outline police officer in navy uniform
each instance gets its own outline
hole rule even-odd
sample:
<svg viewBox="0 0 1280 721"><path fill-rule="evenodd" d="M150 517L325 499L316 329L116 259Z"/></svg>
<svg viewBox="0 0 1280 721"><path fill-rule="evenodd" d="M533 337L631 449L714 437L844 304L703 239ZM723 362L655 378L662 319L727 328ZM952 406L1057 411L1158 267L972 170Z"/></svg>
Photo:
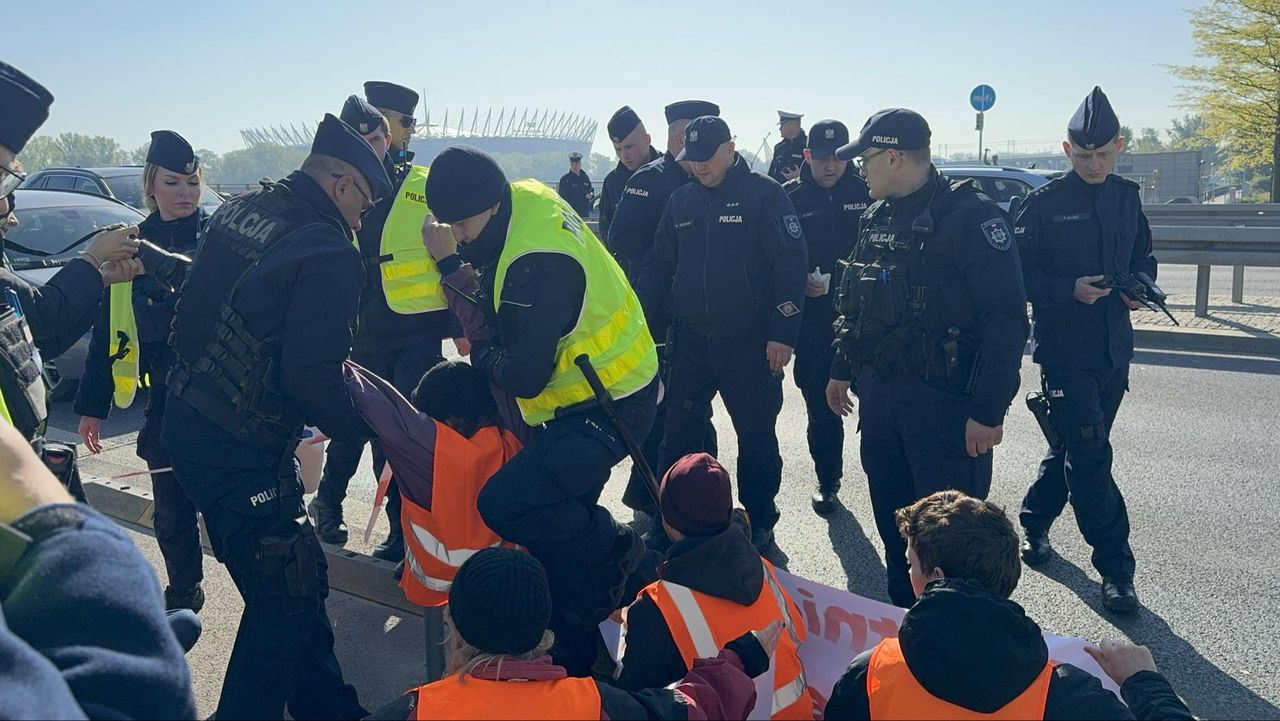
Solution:
<svg viewBox="0 0 1280 721"><path fill-rule="evenodd" d="M838 120L821 120L810 129L799 177L783 185L799 217L808 249L808 276L800 334L795 353L794 379L805 400L808 419L807 439L819 486L810 499L814 510L825 515L835 509L843 472L844 423L827 405L826 390L833 356L834 324L837 317L834 306L832 277L837 279L836 262L852 253L857 238L859 219L870 203L867 184L847 162L836 157L836 151L850 141L847 127Z"/></svg>
<svg viewBox="0 0 1280 721"><path fill-rule="evenodd" d="M1144 274L1154 282L1157 271L1150 229L1142 208L1139 185L1112 173L1124 143L1119 122L1105 94L1096 86L1070 120L1064 148L1073 170L1031 193L1022 206L1014 228L1034 320L1034 361L1039 364L1053 424L1062 446L1049 449L1023 502L1020 519L1026 535L1021 554L1028 564L1041 564L1051 557L1048 529L1070 499L1082 535L1093 549L1092 562L1102 577L1101 591L1105 608L1114 612L1132 612L1139 606L1133 583L1135 560L1128 541L1130 528L1125 503L1112 474L1111 429L1128 384L1134 348L1130 311L1143 307L1120 291L1094 286L1108 276Z"/></svg>
<svg viewBox="0 0 1280 721"><path fill-rule="evenodd" d="M966 182L952 183L931 164L929 126L923 117L910 110L893 107L871 116L856 140L838 150L838 157L856 160L876 202L863 215L858 243L842 274L837 300L842 315L837 333L839 345L827 388L832 411L848 416L854 406L848 391L856 381L862 461L868 480L875 519L885 550L889 596L895 604L908 608L915 600L908 574L905 544L896 526L894 511L934 492L950 487L982 499L989 493L992 474L992 448L1001 442L1004 417L1019 384L1019 366L1027 335L1026 303L1017 251L1003 211Z"/></svg>
<svg viewBox="0 0 1280 721"><path fill-rule="evenodd" d="M226 202L213 216L178 303L171 341L176 356L162 433L180 483L203 514L215 556L226 566L246 604L215 714L220 718L281 718L286 706L293 718L359 718L365 716L354 689L345 683L333 649L334 637L325 606L328 589L325 555L304 512L294 453L306 423L336 440L357 441L372 435L349 398L340 367L350 351L364 269L350 231L360 229L360 216L394 191L380 159L357 131L331 115L324 116L303 166L285 179Z"/></svg>
<svg viewBox="0 0 1280 721"><path fill-rule="evenodd" d="M687 124L684 148L676 160L690 162L696 181L674 191L659 225L655 243L642 268L637 288L648 319L661 318L669 307L674 316L676 341L671 366L664 434L659 453L659 475L697 447L714 395L720 393L738 436L739 496L752 522L752 543L762 551L770 547L779 513L774 501L780 486L782 466L775 423L782 404L782 371L790 360L799 334L804 301L807 255L802 228L793 205L781 187L763 175L752 171L735 151L727 123L715 116L703 116Z"/></svg>
<svg viewBox="0 0 1280 721"><path fill-rule="evenodd" d="M803 115L779 109L779 128L782 139L774 146L773 155L768 174L771 178L780 183L785 183L798 177L805 159L803 154L808 142L801 123Z"/></svg>
<svg viewBox="0 0 1280 721"><path fill-rule="evenodd" d="M558 193L578 214L582 219L589 219L594 192L591 180L581 168L582 155L576 151L569 155L570 169L559 181L557 188Z"/></svg>
<svg viewBox="0 0 1280 721"><path fill-rule="evenodd" d="M382 264L392 259L382 248L391 210L412 167L413 153L406 149L416 123L414 115L420 96L410 88L383 81L368 81L364 86L366 99L349 98L343 110L344 120L369 140L380 158L384 157L378 150L387 149L384 163L396 192L382 198L362 220L357 236L365 269L361 288L358 321L351 349L352 360L393 383L402 394L409 395L428 369L443 360L442 345L444 338L462 336L456 320L447 308L413 313L400 313L390 307L384 289ZM310 508L319 538L326 543L345 544L348 536L341 509L350 480L359 466L365 440L329 442L321 483ZM403 560L404 543L399 520L400 499L397 484L390 484L386 495L389 537L374 549L372 556L392 562ZM413 246L420 246L420 225L412 223L399 230ZM385 460L379 443L371 440L375 477L381 473ZM379 144L378 135L384 122L390 132L389 147Z"/></svg>
<svg viewBox="0 0 1280 721"><path fill-rule="evenodd" d="M384 114L366 100L352 93L344 103L339 119L356 129L372 147L378 156L383 158L390 174L394 165L385 161L392 144L390 122Z"/></svg>
<svg viewBox="0 0 1280 721"><path fill-rule="evenodd" d="M608 245L609 228L616 208L628 181L640 167L661 157L651 143L651 137L638 115L628 106L623 106L608 120L607 131L619 161L616 167L606 175L603 181L599 212L599 238Z"/></svg>
<svg viewBox="0 0 1280 721"><path fill-rule="evenodd" d="M707 101L691 100L669 104L664 110L668 134L665 154L640 168L627 182L611 222L607 245L633 284L637 283L641 265L653 245L660 219L673 192L691 181L688 161L677 161L676 156L684 149L684 129L693 119L705 115L718 116L720 107ZM674 345L669 342L670 313L667 309L649 308L647 317L663 363L665 377ZM650 516L657 514L657 507L638 470L633 470L622 500L630 508ZM650 465L656 467L659 463L659 448L665 426L666 402L658 405L658 413L649 436L642 443L643 452ZM709 413L703 431L696 436L698 449L717 455L716 432ZM659 546L666 537L660 526L653 526L645 541Z"/></svg>

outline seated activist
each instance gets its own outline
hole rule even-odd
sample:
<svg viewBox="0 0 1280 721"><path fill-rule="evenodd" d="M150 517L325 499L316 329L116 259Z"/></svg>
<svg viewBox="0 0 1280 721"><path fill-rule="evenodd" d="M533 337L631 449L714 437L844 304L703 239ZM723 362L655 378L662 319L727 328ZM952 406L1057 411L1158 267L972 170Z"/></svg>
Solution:
<svg viewBox="0 0 1280 721"><path fill-rule="evenodd" d="M897 638L885 640L856 658L836 685L825 710L826 719L924 719L967 718L999 712L1005 718L1042 719L1184 719L1193 718L1142 646L1104 641L1100 647L1085 649L1119 686L1127 707L1092 674L1069 664L1053 663L1040 629L1010 597L1020 577L1019 538L1005 512L996 505L952 490L935 493L897 512L897 525L907 544L911 581L918 599L905 615Z"/></svg>
<svg viewBox="0 0 1280 721"><path fill-rule="evenodd" d="M658 569L658 581L644 588L626 611L621 662L616 681L620 687L632 690L663 686L682 678L697 658L708 657L745 632L772 622L782 622L785 629L773 659L774 673L757 678L757 712L752 718L813 719L815 705L796 651L806 634L798 608L778 582L772 565L761 557L741 528L732 522L732 486L727 471L708 453L695 453L679 459L661 480L659 503L665 531L673 543Z"/></svg>
<svg viewBox="0 0 1280 721"><path fill-rule="evenodd" d="M552 601L545 573L538 560L528 553L506 548L486 548L475 554L458 569L449 592L448 614L453 629L448 676L414 689L370 717L374 719L745 719L756 701L755 689L750 676L764 674L783 629L775 623L737 637L713 658L696 660L692 669L668 686L628 692L591 679L569 677L565 668L555 665L548 653L555 636L548 628Z"/></svg>

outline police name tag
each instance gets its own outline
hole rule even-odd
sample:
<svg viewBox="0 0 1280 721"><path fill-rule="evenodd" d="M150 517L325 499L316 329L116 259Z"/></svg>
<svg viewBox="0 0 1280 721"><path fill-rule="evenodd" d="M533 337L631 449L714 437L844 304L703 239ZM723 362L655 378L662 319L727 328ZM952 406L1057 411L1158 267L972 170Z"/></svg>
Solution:
<svg viewBox="0 0 1280 721"><path fill-rule="evenodd" d="M1054 215L1051 219L1051 222L1056 223L1075 222L1086 221L1092 219L1092 213L1087 211L1078 213Z"/></svg>
<svg viewBox="0 0 1280 721"><path fill-rule="evenodd" d="M981 229L990 245L998 251L1006 251L1011 247L1012 239L1012 234L1009 229L1003 218L993 218L981 224Z"/></svg>

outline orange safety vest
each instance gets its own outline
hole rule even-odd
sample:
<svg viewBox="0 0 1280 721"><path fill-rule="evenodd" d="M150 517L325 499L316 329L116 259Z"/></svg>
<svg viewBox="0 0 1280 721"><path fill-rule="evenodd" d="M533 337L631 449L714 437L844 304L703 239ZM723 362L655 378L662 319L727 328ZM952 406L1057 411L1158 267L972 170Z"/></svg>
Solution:
<svg viewBox="0 0 1280 721"><path fill-rule="evenodd" d="M521 444L511 433L493 426L481 428L470 438L464 437L445 424L435 421L436 441L434 457L431 511L402 496L401 524L406 545L405 568L400 585L407 599L420 606L439 606L447 604L449 588L458 568L475 553L486 548L503 545L502 539L485 525L477 509L478 495L491 476L521 450Z"/></svg>
<svg viewBox="0 0 1280 721"><path fill-rule="evenodd" d="M1054 664L1048 661L1040 674L1024 692L1000 709L992 713L980 713L942 700L928 692L919 682L906 664L898 637L881 640L872 654L867 673L867 689L871 719L878 721L919 719L1004 720L1043 719Z"/></svg>
<svg viewBox="0 0 1280 721"><path fill-rule="evenodd" d="M762 590L755 604L745 606L660 579L640 592L651 598L660 610L687 667L691 669L696 658L714 658L725 645L747 632L760 630L781 619L788 632L781 637L767 672L756 678L757 702L748 719L814 719L816 707L798 656L798 649L806 635L799 610L779 585L773 566L762 558L765 574Z"/></svg>
<svg viewBox="0 0 1280 721"><path fill-rule="evenodd" d="M417 689L416 719L423 721L431 719L511 719L552 720L559 719L597 721L602 717L601 697L596 682L589 678L567 678L545 681L524 681L520 680L498 681L468 677L463 680L455 673Z"/></svg>

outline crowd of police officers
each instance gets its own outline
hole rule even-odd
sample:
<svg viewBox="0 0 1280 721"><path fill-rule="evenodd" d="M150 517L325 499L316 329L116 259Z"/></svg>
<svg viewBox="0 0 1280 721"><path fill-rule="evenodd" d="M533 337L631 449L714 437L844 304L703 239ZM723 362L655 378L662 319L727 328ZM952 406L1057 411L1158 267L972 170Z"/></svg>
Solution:
<svg viewBox="0 0 1280 721"><path fill-rule="evenodd" d="M1111 471L1110 430L1125 390L1134 346L1128 312L1140 307L1132 279L1154 284L1156 265L1136 186L1110 172L1124 141L1107 97L1096 87L1069 122L1064 150L1074 170L1031 193L1014 221L969 183L952 181L931 162L929 124L914 111L895 107L871 115L855 138L839 120L821 120L804 133L798 113L778 112L783 135L768 175L753 171L737 152L729 126L714 103L696 100L666 106L667 152L659 154L637 112L624 106L607 123L619 162L603 183L600 243L585 225L589 183L576 157L560 188L583 197L572 206L536 181L509 182L492 158L473 148L451 147L426 169L409 152L418 94L392 83L372 82L318 126L311 152L297 171L179 225L107 229L41 288L0 269L3 414L42 450L46 409L40 368L96 322L116 331L115 309L139 307L172 327L143 334L158 411L148 414L148 465L173 464L184 545L192 544L187 515L202 513L217 560L225 564L246 604L216 715L220 717L359 716L364 712L334 657L323 542L346 541L341 504L370 429L351 403L341 370L352 358L407 393L441 356L448 336L498 388L514 396L534 438L484 489L479 512L500 536L528 548L545 565L556 606L557 660L575 673L588 673L595 652L594 625L614 609L646 543L597 504L610 468L632 451L661 475L683 454L717 448L710 402L719 393L738 438L738 492L760 552L772 546L782 465L776 428L789 361L806 406L818 514L836 509L843 471L844 417L858 407L861 457L886 558L889 595L900 606L915 600L893 511L937 490L955 488L982 499L991 487L993 451L1018 385L1030 300L1050 448L1023 503L1024 561L1039 564L1051 556L1048 528L1069 500L1101 576L1104 606L1116 612L1137 608L1127 514ZM48 114L53 95L18 69L0 63L0 213L9 216L21 174L15 157ZM307 514L293 456L306 424L333 439L319 493ZM191 175L199 162L180 135L160 134L147 161ZM462 331L445 296L460 293L482 308L487 328ZM617 412L588 405L597 395L573 361L588 353ZM151 276L129 301L105 311L103 286ZM661 521L641 473L634 474L626 504ZM131 355L99 329L94 351L129 368ZM91 388L93 415L136 371ZM392 503L392 534L375 554L396 561L405 553ZM199 587L198 557L183 582L168 568L175 589ZM144 240L195 254L191 265Z"/></svg>

